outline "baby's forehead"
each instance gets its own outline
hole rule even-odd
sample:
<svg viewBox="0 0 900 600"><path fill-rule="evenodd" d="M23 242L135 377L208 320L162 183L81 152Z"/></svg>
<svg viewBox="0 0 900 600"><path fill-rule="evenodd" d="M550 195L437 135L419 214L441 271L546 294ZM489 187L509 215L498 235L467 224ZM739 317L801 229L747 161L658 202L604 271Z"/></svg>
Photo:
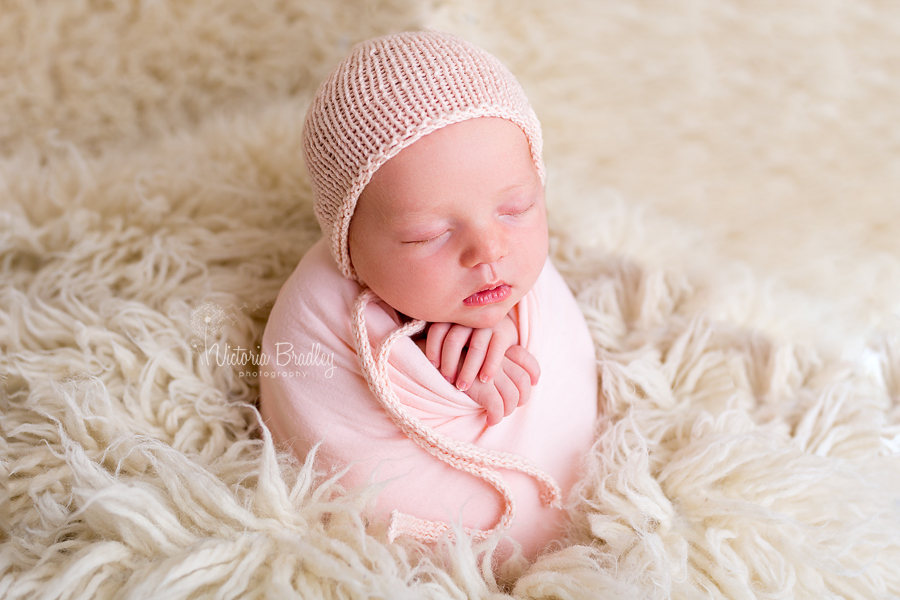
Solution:
<svg viewBox="0 0 900 600"><path fill-rule="evenodd" d="M359 197L353 219L363 212L366 225L393 230L399 235L423 235L441 223L468 220L476 215L484 215L482 208L496 209L517 208L542 187L542 180L533 159L528 138L517 124L503 118L477 118L451 124L429 133L386 160L373 174Z"/></svg>
<svg viewBox="0 0 900 600"><path fill-rule="evenodd" d="M503 118L487 117L465 120L442 127L433 131L410 144L388 159L372 174L370 182L387 187L401 186L414 179L421 185L427 185L429 177L422 178L422 171L434 171L436 175L447 172L486 177L507 172L515 179L512 184L530 183L533 178L540 178L528 138L519 125ZM512 185L501 176L500 180L506 185Z"/></svg>

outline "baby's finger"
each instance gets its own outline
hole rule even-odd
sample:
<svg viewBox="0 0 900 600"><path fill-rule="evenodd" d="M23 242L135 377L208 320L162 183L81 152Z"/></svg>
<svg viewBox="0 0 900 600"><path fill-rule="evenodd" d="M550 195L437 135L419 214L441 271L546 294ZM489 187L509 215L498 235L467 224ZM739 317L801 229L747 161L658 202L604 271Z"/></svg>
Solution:
<svg viewBox="0 0 900 600"><path fill-rule="evenodd" d="M517 396L517 391L508 378L504 378L506 385L506 392L501 391L500 387L496 387L494 382L487 385L483 385L478 396L477 400L486 411L486 426L492 426L498 424L504 416L505 412L505 400L503 397L504 393L511 393Z"/></svg>
<svg viewBox="0 0 900 600"><path fill-rule="evenodd" d="M518 391L517 402L512 408L525 405L529 401L532 388L532 379L530 374L520 364L508 359L502 365L503 372L513 383Z"/></svg>
<svg viewBox="0 0 900 600"><path fill-rule="evenodd" d="M457 388L462 391L466 391L471 385L481 368L491 343L492 331L489 329L473 329L468 342L468 346L463 364L456 381Z"/></svg>
<svg viewBox="0 0 900 600"><path fill-rule="evenodd" d="M472 329L458 324L453 324L445 336L443 342L441 350L440 367L440 371L449 382L454 384L463 348L471 336Z"/></svg>
<svg viewBox="0 0 900 600"><path fill-rule="evenodd" d="M509 417L518 407L527 404L532 388L529 375L523 368L509 360L505 360L495 378L491 383L495 385L503 400L504 417Z"/></svg>
<svg viewBox="0 0 900 600"><path fill-rule="evenodd" d="M506 357L520 366L527 372L531 380L531 385L537 385L540 375L540 365L533 355L520 345L514 345L509 348L506 353Z"/></svg>
<svg viewBox="0 0 900 600"><path fill-rule="evenodd" d="M441 362L441 350L445 338L452 325L451 323L437 322L431 324L428 329L426 340L425 354L427 359L437 368L440 368Z"/></svg>
<svg viewBox="0 0 900 600"><path fill-rule="evenodd" d="M479 378L481 382L486 383L494 377L500 368L507 350L514 343L503 336L495 332L492 338L481 368Z"/></svg>

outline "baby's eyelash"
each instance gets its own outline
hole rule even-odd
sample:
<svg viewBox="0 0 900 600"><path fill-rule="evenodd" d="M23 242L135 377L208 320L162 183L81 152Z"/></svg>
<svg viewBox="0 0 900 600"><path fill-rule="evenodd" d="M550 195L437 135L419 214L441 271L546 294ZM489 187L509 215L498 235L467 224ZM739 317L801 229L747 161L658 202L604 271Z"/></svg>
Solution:
<svg viewBox="0 0 900 600"><path fill-rule="evenodd" d="M423 245L436 240L442 236L443 236L445 232L440 233L427 239L421 240L415 240L403 242L406 244L419 245Z"/></svg>
<svg viewBox="0 0 900 600"><path fill-rule="evenodd" d="M535 205L533 202L532 204L521 210L514 212L506 213L507 216L518 216L523 214L527 212L532 209Z"/></svg>
<svg viewBox="0 0 900 600"><path fill-rule="evenodd" d="M446 230L426 239L403 241L403 244L419 246L428 244L437 240L446 234L450 230ZM502 213L503 216L510 216L515 217L523 215L531 210L536 206L536 202L533 202L521 210Z"/></svg>

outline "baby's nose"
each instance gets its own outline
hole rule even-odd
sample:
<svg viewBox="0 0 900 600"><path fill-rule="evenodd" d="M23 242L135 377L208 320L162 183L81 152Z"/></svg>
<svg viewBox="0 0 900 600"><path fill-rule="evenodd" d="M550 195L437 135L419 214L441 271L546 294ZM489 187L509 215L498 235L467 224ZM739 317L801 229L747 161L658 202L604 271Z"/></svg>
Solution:
<svg viewBox="0 0 900 600"><path fill-rule="evenodd" d="M482 264L488 264L493 263L503 258L508 252L508 244L505 235L501 232L488 229L474 234L470 249L466 254L464 261L465 267L473 267Z"/></svg>

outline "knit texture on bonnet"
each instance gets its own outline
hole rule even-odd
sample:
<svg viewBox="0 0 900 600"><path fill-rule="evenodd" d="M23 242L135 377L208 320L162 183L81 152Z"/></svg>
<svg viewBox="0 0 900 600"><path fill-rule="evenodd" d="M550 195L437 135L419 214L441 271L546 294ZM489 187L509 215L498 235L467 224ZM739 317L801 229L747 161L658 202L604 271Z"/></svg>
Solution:
<svg viewBox="0 0 900 600"><path fill-rule="evenodd" d="M344 276L356 280L349 252L349 227L359 196L379 167L402 150L429 133L452 124L479 117L497 117L506 119L518 125L526 135L535 167L543 182L542 141L540 124L517 80L496 58L480 48L456 36L435 31L401 33L373 39L357 45L321 84L306 117L303 135L305 161L311 177L315 201L315 213L324 234L330 240L332 252Z"/></svg>
<svg viewBox="0 0 900 600"><path fill-rule="evenodd" d="M303 140L305 157L313 185L316 215L325 236L330 239L331 251L345 277L359 281L350 261L348 229L360 194L381 165L420 138L442 127L479 117L500 117L517 124L526 136L536 170L544 182L541 127L518 81L494 56L460 38L434 31L404 33L373 39L356 46L322 83L305 120ZM543 504L559 508L562 494L556 482L524 457L486 450L442 436L418 421L402 406L392 388L386 366L391 346L399 335L411 335L425 328L424 321L414 320L398 328L381 343L374 355L370 346L364 316L365 305L379 298L364 286L354 309L352 325L360 367L374 396L404 435L440 460L491 484L503 498L504 510L494 527L481 531L466 529L465 534L480 540L508 530L515 515L515 499L497 469L513 469L536 479ZM451 531L449 526L393 511L387 536L407 535L428 543Z"/></svg>

